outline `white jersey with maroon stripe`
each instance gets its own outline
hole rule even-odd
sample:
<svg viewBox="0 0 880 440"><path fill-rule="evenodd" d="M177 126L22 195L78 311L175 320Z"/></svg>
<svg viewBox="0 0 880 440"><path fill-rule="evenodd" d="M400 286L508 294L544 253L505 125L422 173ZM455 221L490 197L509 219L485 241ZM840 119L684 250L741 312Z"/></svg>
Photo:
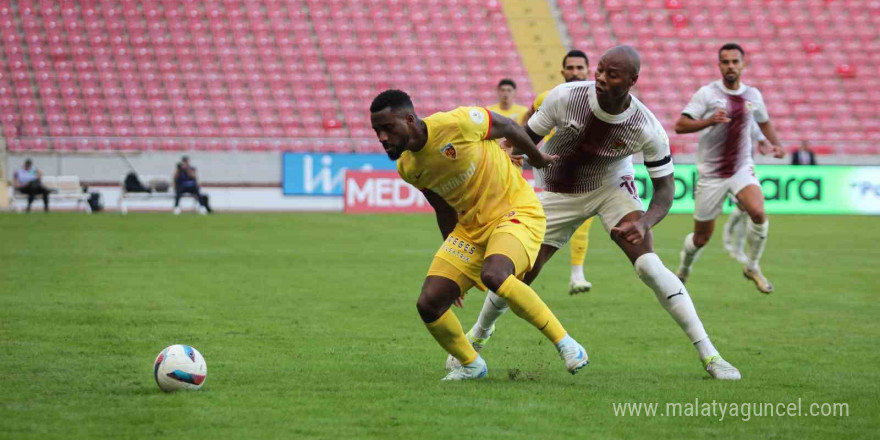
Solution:
<svg viewBox="0 0 880 440"><path fill-rule="evenodd" d="M556 133L543 147L544 153L561 156L558 160L543 170L544 189L553 192L575 194L593 191L607 184L618 185L621 176L633 176L632 154L643 152L645 164L652 177L661 177L673 173L668 137L657 118L636 98L632 96L630 106L621 114L610 115L599 107L593 80L560 84L549 93L541 106L528 122L528 126L537 134L545 136L555 127Z"/></svg>
<svg viewBox="0 0 880 440"><path fill-rule="evenodd" d="M701 176L712 177L731 177L744 166L752 165L752 136L754 123L764 123L770 119L760 91L756 88L741 84L738 90L727 89L720 79L701 88L681 113L695 120L708 119L719 109L726 111L731 121L725 124L717 124L700 131L697 158L698 171Z"/></svg>

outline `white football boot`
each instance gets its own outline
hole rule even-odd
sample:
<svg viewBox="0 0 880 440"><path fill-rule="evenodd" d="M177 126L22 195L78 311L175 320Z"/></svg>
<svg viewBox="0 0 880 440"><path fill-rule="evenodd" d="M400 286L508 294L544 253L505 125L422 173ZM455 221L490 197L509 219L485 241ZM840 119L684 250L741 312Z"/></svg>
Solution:
<svg viewBox="0 0 880 440"><path fill-rule="evenodd" d="M715 355L703 360L705 370L709 373L712 378L720 380L741 380L741 374L739 370L726 361L719 355Z"/></svg>
<svg viewBox="0 0 880 440"><path fill-rule="evenodd" d="M564 360L567 370L574 375L581 369L588 365L589 362L586 350L579 343L569 336L567 335L557 346L560 357Z"/></svg>
<svg viewBox="0 0 880 440"><path fill-rule="evenodd" d="M584 279L579 280L570 280L569 291L570 295L577 295L583 293L589 292L592 288L592 284L588 281Z"/></svg>
<svg viewBox="0 0 880 440"><path fill-rule="evenodd" d="M451 370L441 381L457 381L477 379L481 379L486 377L488 372L487 366L482 357L478 355L478 356L474 361L467 365L459 365Z"/></svg>
<svg viewBox="0 0 880 440"><path fill-rule="evenodd" d="M493 324L489 331L489 336L485 338L475 338L473 328L470 329L466 335L467 338L476 352L479 354L485 345L495 332L495 326ZM445 364L446 371L451 371L455 368L461 366L459 361L451 355L448 355Z"/></svg>

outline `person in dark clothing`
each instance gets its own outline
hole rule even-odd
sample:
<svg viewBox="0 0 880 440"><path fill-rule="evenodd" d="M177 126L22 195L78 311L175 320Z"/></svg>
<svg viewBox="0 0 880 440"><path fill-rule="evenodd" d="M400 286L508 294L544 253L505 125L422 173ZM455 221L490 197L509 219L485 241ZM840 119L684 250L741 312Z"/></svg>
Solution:
<svg viewBox="0 0 880 440"><path fill-rule="evenodd" d="M799 149L792 154L792 165L816 165L815 154L809 147L806 141L803 141L800 146Z"/></svg>
<svg viewBox="0 0 880 440"><path fill-rule="evenodd" d="M200 193L197 177L197 169L191 165L187 156L184 156L178 164L174 174L175 191L176 193L175 197L174 214L180 214L179 202L182 196L187 193L192 194L197 198L204 211L208 213L213 212L209 206L207 196Z"/></svg>
<svg viewBox="0 0 880 440"><path fill-rule="evenodd" d="M15 190L28 196L27 208L27 212L30 212L33 201L37 195L41 195L44 203L44 211L49 212L49 197L50 191L42 185L41 181L42 173L34 167L31 159L26 159L22 168L15 171L14 176L14 186Z"/></svg>

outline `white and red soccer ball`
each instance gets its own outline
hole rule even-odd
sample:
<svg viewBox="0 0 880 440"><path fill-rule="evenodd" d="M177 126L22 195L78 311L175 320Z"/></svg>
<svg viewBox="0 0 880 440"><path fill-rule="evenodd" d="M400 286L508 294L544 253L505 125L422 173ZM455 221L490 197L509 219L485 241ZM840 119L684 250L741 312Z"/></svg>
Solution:
<svg viewBox="0 0 880 440"><path fill-rule="evenodd" d="M178 344L167 347L160 352L154 363L154 379L161 390L168 392L184 389L197 390L201 388L207 377L207 367L204 357L194 348L187 345Z"/></svg>

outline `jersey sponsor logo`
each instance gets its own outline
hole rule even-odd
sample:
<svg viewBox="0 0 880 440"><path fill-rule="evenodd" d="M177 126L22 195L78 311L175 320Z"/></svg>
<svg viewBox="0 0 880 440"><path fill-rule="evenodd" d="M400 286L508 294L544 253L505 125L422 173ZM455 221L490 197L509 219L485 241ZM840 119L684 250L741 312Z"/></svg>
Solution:
<svg viewBox="0 0 880 440"><path fill-rule="evenodd" d="M477 247L471 243L458 237L451 235L449 235L441 248L446 252L454 256L466 263L471 263L471 256L474 256Z"/></svg>
<svg viewBox="0 0 880 440"><path fill-rule="evenodd" d="M485 120L485 116L484 112L476 108L471 108L469 112L469 116L471 120L475 123L479 125L483 123Z"/></svg>
<svg viewBox="0 0 880 440"><path fill-rule="evenodd" d="M431 190L442 197L446 197L454 190L463 184L475 174L476 170L476 164L472 162L466 171L444 182L440 185L434 188L431 188Z"/></svg>
<svg viewBox="0 0 880 440"><path fill-rule="evenodd" d="M454 160L457 158L457 153L452 143L450 143L441 148L441 152L447 159Z"/></svg>
<svg viewBox="0 0 880 440"><path fill-rule="evenodd" d="M516 215L516 211L512 211L502 216L505 218L510 218L515 216Z"/></svg>

